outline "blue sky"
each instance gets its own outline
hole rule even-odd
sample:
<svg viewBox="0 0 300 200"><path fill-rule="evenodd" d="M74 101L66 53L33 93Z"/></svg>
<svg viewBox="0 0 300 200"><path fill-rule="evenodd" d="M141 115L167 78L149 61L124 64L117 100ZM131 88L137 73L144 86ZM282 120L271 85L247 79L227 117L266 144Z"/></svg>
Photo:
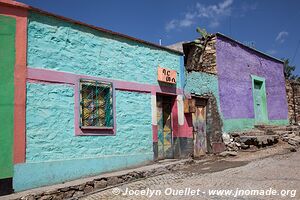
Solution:
<svg viewBox="0 0 300 200"><path fill-rule="evenodd" d="M84 1L76 0L19 0L22 2L38 8L84 22L90 24L98 26L158 44L160 38L162 41L162 45L169 45L181 41L186 41L195 39L198 35L195 30L197 26L205 28L211 33L220 32L248 45L254 45L254 47L275 57L280 58L289 58L293 65L297 66L296 73L300 76L300 1L296 0L204 0L130 0L123 1L121 0L108 0L104 1L94 0L88 0Z"/></svg>

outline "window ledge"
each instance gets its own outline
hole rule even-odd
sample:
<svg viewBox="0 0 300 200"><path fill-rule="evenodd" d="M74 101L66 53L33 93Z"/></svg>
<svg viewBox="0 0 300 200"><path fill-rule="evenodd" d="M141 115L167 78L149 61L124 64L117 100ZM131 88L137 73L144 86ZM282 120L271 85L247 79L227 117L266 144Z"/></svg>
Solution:
<svg viewBox="0 0 300 200"><path fill-rule="evenodd" d="M115 128L111 127L101 127L87 126L82 126L79 128L86 130L112 130Z"/></svg>
<svg viewBox="0 0 300 200"><path fill-rule="evenodd" d="M79 136L115 136L115 128L113 127L97 127L87 126L86 126L79 127L80 131L75 135Z"/></svg>

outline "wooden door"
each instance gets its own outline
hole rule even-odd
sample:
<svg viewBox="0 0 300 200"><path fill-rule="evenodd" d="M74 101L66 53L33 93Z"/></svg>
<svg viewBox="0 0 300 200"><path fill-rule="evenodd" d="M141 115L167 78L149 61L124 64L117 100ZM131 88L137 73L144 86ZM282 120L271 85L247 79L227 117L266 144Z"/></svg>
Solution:
<svg viewBox="0 0 300 200"><path fill-rule="evenodd" d="M158 124L157 122L158 128L158 159L172 158L174 157L173 152L173 145L172 124L172 118L171 113L172 107L172 103L170 98L162 96L158 96L157 99L157 118Z"/></svg>
<svg viewBox="0 0 300 200"><path fill-rule="evenodd" d="M206 154L207 150L207 144L206 125L206 106L204 105L196 105L195 111L196 112L192 113L193 127L194 147L194 157L199 157Z"/></svg>

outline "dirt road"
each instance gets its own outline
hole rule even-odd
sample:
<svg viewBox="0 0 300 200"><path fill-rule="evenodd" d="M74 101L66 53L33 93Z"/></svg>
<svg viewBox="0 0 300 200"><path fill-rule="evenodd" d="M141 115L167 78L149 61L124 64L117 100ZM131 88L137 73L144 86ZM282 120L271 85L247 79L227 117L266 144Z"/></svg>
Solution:
<svg viewBox="0 0 300 200"><path fill-rule="evenodd" d="M300 199L300 152L298 152L252 160L247 155L240 158L224 159L215 159L200 161L185 168L176 170L173 172L153 177L116 187L84 197L85 200L96 199L112 199L116 200L121 199L213 199L290 199Z"/></svg>

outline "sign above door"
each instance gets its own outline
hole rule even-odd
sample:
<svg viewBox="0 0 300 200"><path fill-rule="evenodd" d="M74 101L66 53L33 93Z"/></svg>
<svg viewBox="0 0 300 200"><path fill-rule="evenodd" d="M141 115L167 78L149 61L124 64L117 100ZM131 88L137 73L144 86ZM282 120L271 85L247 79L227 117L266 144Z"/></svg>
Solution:
<svg viewBox="0 0 300 200"><path fill-rule="evenodd" d="M172 70L158 66L158 81L172 84L176 84L176 78L177 74L176 70Z"/></svg>

